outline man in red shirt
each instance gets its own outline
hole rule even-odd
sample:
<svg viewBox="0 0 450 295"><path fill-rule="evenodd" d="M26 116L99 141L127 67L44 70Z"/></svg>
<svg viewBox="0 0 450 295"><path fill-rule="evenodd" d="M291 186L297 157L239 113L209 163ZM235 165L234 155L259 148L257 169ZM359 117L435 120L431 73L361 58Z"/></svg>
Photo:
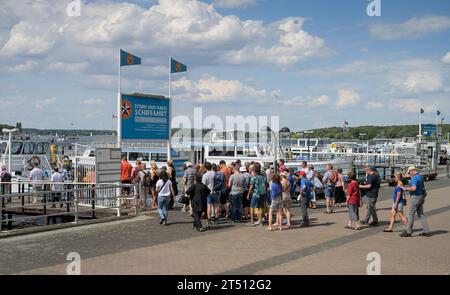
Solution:
<svg viewBox="0 0 450 295"><path fill-rule="evenodd" d="M349 220L348 225L344 228L356 230L360 230L361 226L359 220L359 208L361 205L361 197L360 192L359 183L356 179L356 173L350 173L349 177L351 182L350 183L347 190L348 195L347 199L349 214ZM355 226L353 227L353 223Z"/></svg>
<svg viewBox="0 0 450 295"><path fill-rule="evenodd" d="M130 184L132 183L131 172L132 174L132 166L127 160L127 158L125 154L122 158L121 167L121 180L122 184L128 185L123 188L124 195L125 193L126 197L128 197L130 193L130 188L131 188ZM130 200L126 200L126 203L127 207L130 207Z"/></svg>

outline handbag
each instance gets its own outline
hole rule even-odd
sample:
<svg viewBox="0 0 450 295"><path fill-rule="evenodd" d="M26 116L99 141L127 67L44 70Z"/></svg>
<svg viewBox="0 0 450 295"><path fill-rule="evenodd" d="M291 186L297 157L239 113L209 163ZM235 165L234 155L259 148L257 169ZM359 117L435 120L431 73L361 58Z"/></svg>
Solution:
<svg viewBox="0 0 450 295"><path fill-rule="evenodd" d="M189 204L190 200L186 195L185 195L181 196L181 197L179 201L181 203L187 205Z"/></svg>

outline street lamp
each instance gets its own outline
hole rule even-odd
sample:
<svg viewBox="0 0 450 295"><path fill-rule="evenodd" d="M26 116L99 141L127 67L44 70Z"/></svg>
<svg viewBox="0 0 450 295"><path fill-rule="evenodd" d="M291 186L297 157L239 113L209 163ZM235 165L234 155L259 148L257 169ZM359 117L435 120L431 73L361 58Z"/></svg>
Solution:
<svg viewBox="0 0 450 295"><path fill-rule="evenodd" d="M314 131L305 131L302 133L307 134L308 134L307 137L307 145L309 158L311 158L310 151L310 137L309 135L314 133Z"/></svg>
<svg viewBox="0 0 450 295"><path fill-rule="evenodd" d="M2 130L3 133L8 133L9 137L8 138L8 171L9 173L13 172L11 171L12 165L11 167L12 153L12 133L15 132L19 131L19 129L17 128L10 129L4 128Z"/></svg>
<svg viewBox="0 0 450 295"><path fill-rule="evenodd" d="M278 148L278 137L276 133L269 127L267 126L264 131L264 128L263 131L272 133L273 139L273 146L274 158L273 163L275 172L277 172L278 153L277 146Z"/></svg>

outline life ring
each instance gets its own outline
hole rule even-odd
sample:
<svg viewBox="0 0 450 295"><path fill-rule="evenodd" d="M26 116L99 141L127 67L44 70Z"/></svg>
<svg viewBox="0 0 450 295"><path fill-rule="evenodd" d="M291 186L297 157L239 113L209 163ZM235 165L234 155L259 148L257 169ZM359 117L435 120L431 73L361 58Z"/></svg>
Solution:
<svg viewBox="0 0 450 295"><path fill-rule="evenodd" d="M38 167L39 166L41 165L41 161L40 157L36 156L31 156L27 161L27 162L29 166L29 167L34 168L36 163L37 163Z"/></svg>

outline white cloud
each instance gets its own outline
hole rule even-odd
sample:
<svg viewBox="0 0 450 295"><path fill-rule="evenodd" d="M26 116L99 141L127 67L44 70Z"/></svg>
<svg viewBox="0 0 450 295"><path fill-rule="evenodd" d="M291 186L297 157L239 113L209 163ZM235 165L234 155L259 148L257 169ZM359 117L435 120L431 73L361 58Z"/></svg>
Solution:
<svg viewBox="0 0 450 295"><path fill-rule="evenodd" d="M367 103L367 107L365 108L370 109L379 109L384 107L385 106L384 103L377 101L373 102L369 102Z"/></svg>
<svg viewBox="0 0 450 295"><path fill-rule="evenodd" d="M426 102L422 100L416 99L399 99L392 102L392 106L396 108L401 111L405 111L409 113L418 113L420 109L424 109L426 113L430 113L435 111L435 106L437 102L429 103Z"/></svg>
<svg viewBox="0 0 450 295"><path fill-rule="evenodd" d="M286 106L296 106L309 108L313 108L323 106L329 103L330 99L327 95L320 95L322 96L314 97L307 97L297 96L282 102L281 103Z"/></svg>
<svg viewBox="0 0 450 295"><path fill-rule="evenodd" d="M214 2L213 2L216 7L226 8L230 8L247 7L255 4L256 2L256 0L214 0Z"/></svg>
<svg viewBox="0 0 450 295"><path fill-rule="evenodd" d="M312 35L303 30L304 22L304 18L298 17L289 17L264 28L265 35L273 39L278 38L278 42L266 45L264 41L259 44L253 44L247 45L238 50L232 50L225 53L224 58L226 62L234 64L251 63L275 64L280 65L291 65L308 58L319 56L331 55L332 51L326 48L324 40L318 37Z"/></svg>
<svg viewBox="0 0 450 295"><path fill-rule="evenodd" d="M450 17L446 16L442 16L430 15L431 16L415 17L410 19L402 23L378 23L374 24L370 27L370 31L373 36L378 39L383 40L408 39L417 39L426 36L427 34L444 32L450 29Z"/></svg>
<svg viewBox="0 0 450 295"><path fill-rule="evenodd" d="M119 3L107 1L93 2L83 2L81 17L67 17L65 10L67 3L63 1L48 0L44 1L17 3L13 0L1 4L0 18L5 24L0 27L0 55L6 55L12 64L23 63L24 57L39 64L34 67L29 67L29 71L39 70L59 72L66 70L72 73L81 73L110 74L115 73L119 47L127 43L127 50L141 57L144 65L135 71L144 71L143 66L157 67L166 66L165 57L169 54L176 56L189 65L246 64L268 64L283 65L292 64L316 56L322 56L329 53L324 40L305 31L303 17L289 18L266 24L259 20L243 20L234 15L222 15L216 11L214 5L195 0L161 0L147 10L133 3Z"/></svg>
<svg viewBox="0 0 450 295"><path fill-rule="evenodd" d="M397 76L392 77L391 84L396 87L400 90L410 93L429 92L433 92L438 91L442 88L443 84L443 80L441 75L439 72L429 71L416 71L412 72L399 73Z"/></svg>
<svg viewBox="0 0 450 295"><path fill-rule="evenodd" d="M85 99L80 101L80 104L84 105L95 106L101 106L106 104L106 101L102 99L91 98L89 99Z"/></svg>
<svg viewBox="0 0 450 295"><path fill-rule="evenodd" d="M56 97L51 97L44 99L35 101L35 106L37 109L41 109L41 110L48 106L49 106L55 103L56 101Z"/></svg>
<svg viewBox="0 0 450 295"><path fill-rule="evenodd" d="M249 102L256 99L255 103L258 103L258 100L265 100L269 98L271 94L266 90L257 90L236 80L220 80L215 77L207 77L194 82L184 78L172 82L173 87L183 92L180 96L175 96L185 99L193 99L197 102L201 103L220 102L234 101L239 100L239 103Z"/></svg>
<svg viewBox="0 0 450 295"><path fill-rule="evenodd" d="M355 106L359 103L360 99L360 95L357 91L350 89L341 89L338 91L339 97L339 98L336 104L336 105L338 109L342 109L347 107L351 107Z"/></svg>
<svg viewBox="0 0 450 295"><path fill-rule="evenodd" d="M443 63L450 64L450 52L447 52L442 58L441 60Z"/></svg>

